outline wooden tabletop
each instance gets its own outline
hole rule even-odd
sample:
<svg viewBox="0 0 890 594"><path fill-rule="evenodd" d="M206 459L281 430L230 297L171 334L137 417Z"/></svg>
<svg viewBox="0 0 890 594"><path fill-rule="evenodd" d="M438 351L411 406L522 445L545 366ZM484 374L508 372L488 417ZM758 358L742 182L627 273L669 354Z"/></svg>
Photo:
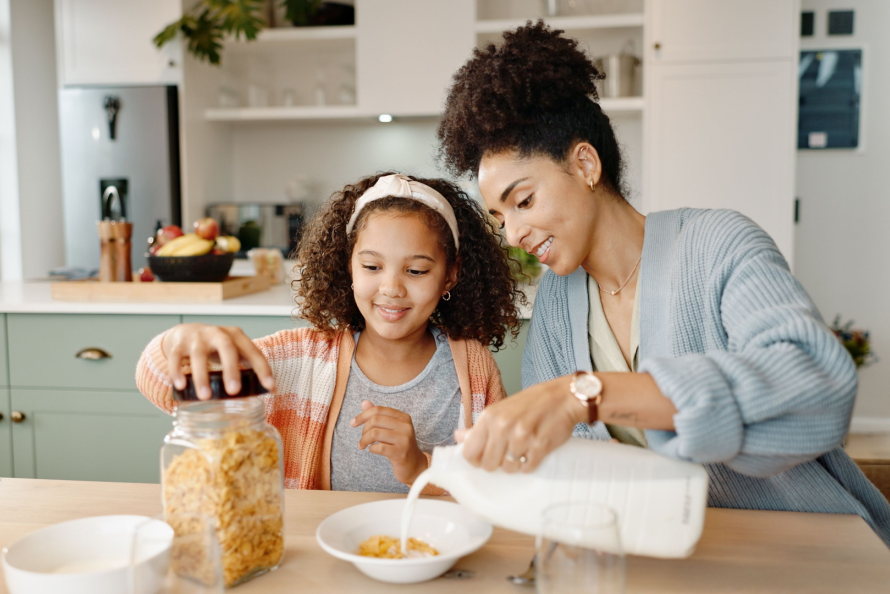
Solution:
<svg viewBox="0 0 890 594"><path fill-rule="evenodd" d="M662 560L639 557L627 557L627 592L680 593L806 592L877 592L890 590L890 552L859 516L740 510L708 509L703 536L693 557L682 560ZM335 511L364 502L397 497L381 494L290 490L286 492L286 556L280 569L237 588L237 594L309 592L414 593L462 592L530 594L533 589L508 583L504 576L525 571L534 551L534 538L496 528L490 542L478 552L460 560L455 567L475 572L473 577L461 580L442 578L422 584L396 587L369 579L348 563L326 555L315 542L315 531L320 521ZM13 479L0 479L0 547L7 546L25 534L49 524L93 515L122 514L156 515L161 512L160 485ZM7 594L4 580L0 585L0 594Z"/></svg>

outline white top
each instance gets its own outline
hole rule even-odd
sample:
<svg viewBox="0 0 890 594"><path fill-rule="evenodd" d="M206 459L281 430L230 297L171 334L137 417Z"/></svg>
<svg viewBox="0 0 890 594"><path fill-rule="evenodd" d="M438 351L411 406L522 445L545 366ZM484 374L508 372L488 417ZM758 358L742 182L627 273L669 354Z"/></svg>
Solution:
<svg viewBox="0 0 890 594"><path fill-rule="evenodd" d="M597 282L593 277L588 275L588 288L590 307L588 326L588 337L592 362L595 370L605 372L628 372L637 370L639 345L640 279L637 279L631 325L630 349L632 358L632 368L629 367L605 315ZM634 427L606 424L610 434L622 443L647 447L647 442L644 431Z"/></svg>

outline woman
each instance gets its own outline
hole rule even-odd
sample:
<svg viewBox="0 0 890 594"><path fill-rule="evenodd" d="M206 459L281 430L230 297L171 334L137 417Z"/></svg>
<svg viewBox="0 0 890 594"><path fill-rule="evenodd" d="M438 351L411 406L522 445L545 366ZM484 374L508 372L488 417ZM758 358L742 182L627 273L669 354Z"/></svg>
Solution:
<svg viewBox="0 0 890 594"><path fill-rule="evenodd" d="M456 73L438 133L442 156L454 174L477 176L481 194L491 214L500 221L510 244L524 248L551 268L540 283L523 362L523 391L487 409L465 441L466 459L489 470L529 471L571 435L622 441L650 448L671 457L704 464L711 476L710 506L858 514L890 545L890 506L840 448L849 422L857 386L854 364L827 327L769 236L750 220L734 211L684 209L641 216L624 198L622 158L609 120L595 101L598 72L576 43L540 23L504 35L504 44L479 51Z"/></svg>

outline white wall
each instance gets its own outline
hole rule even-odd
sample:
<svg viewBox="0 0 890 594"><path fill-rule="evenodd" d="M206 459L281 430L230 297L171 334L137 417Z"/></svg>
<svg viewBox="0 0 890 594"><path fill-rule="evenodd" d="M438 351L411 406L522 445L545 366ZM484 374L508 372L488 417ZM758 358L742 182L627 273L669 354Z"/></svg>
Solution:
<svg viewBox="0 0 890 594"><path fill-rule="evenodd" d="M798 151L797 174L797 194L801 201L801 218L796 230L795 251L796 274L829 323L837 313L871 331L874 349L884 360L860 371L860 389L854 413L853 430L882 429L890 432L890 246L890 112L886 109L890 102L890 3L885 0L802 0L802 10L816 11L816 36L801 39L801 49L820 49L830 42L834 48L863 46L863 101L862 108L864 149L857 150ZM826 37L827 9L855 9L855 34L851 37Z"/></svg>
<svg viewBox="0 0 890 594"><path fill-rule="evenodd" d="M300 174L306 174L314 185L316 201L322 201L335 191L363 176L390 169L413 175L428 176L446 176L436 158L436 130L438 118L397 120L386 125L372 120L364 123L305 122L288 124L275 123L265 124L250 123L232 125L232 200L251 202L287 202L286 182ZM612 118L628 163L627 180L631 190L630 199L638 205L641 180L641 121L639 115L622 114ZM222 200L208 194L206 203Z"/></svg>
<svg viewBox="0 0 890 594"><path fill-rule="evenodd" d="M61 180L54 35L53 0L0 0L0 259L0 279L12 280L45 276L48 270L64 263L64 251L61 208Z"/></svg>

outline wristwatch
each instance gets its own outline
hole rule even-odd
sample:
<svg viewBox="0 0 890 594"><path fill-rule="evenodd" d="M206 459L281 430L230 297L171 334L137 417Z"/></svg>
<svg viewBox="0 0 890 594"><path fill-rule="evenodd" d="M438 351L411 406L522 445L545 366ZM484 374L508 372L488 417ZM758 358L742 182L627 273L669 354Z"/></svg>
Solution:
<svg viewBox="0 0 890 594"><path fill-rule="evenodd" d="M570 386L571 393L588 409L588 424L593 425L598 419L598 407L602 400L602 391L603 385L600 379L590 371L577 371L573 374Z"/></svg>

